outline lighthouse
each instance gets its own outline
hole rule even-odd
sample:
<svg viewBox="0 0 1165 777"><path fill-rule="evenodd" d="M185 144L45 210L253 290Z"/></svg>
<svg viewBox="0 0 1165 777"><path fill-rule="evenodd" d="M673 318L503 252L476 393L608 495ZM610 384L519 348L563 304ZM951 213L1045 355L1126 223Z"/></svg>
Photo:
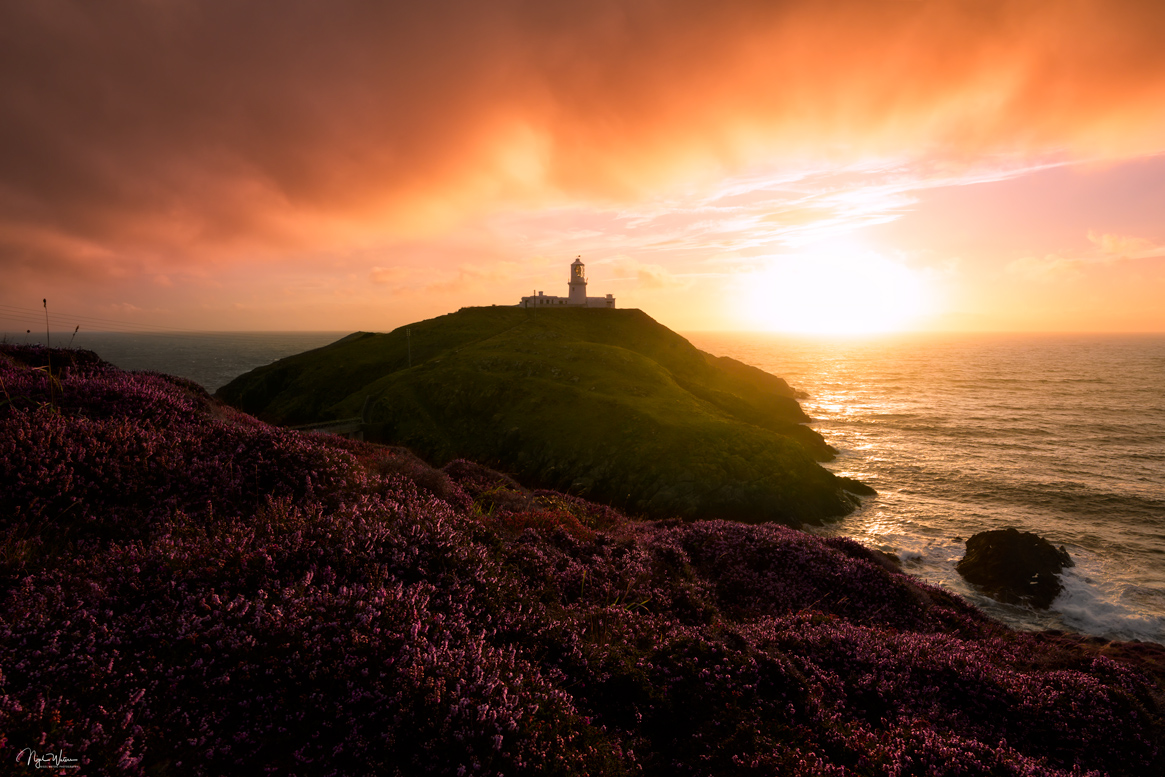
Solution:
<svg viewBox="0 0 1165 777"><path fill-rule="evenodd" d="M570 266L570 275L568 283L568 296L564 297L546 295L540 291L536 291L530 296L522 297L519 306L526 308L561 307L616 308L616 302L613 294L608 294L603 297L587 297L587 280L584 265L579 255Z"/></svg>
<svg viewBox="0 0 1165 777"><path fill-rule="evenodd" d="M568 305L586 306L587 302L586 294L587 282L585 272L585 266L581 261L581 256L578 256L570 266L570 277L568 285L569 290L568 297Z"/></svg>

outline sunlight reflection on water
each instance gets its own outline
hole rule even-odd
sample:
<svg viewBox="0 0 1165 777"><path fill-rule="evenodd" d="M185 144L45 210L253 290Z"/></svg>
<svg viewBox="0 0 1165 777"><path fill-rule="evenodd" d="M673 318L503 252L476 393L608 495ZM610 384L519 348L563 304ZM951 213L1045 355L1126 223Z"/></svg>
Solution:
<svg viewBox="0 0 1165 777"><path fill-rule="evenodd" d="M1161 402L1159 367L1165 357L1165 336L1086 336L922 335L846 341L761 334L700 333L685 335L699 348L761 367L809 394L801 402L816 428L840 453L829 469L872 485L879 493L843 521L819 531L845 535L902 557L908 571L967 596L995 615L1017 626L1069 628L1102 635L1165 641L1165 579L1165 403ZM1089 575L1064 578L1068 591L1049 614L1000 605L976 595L954 570L965 540L976 532L1008 526L1035 532L1065 546Z"/></svg>

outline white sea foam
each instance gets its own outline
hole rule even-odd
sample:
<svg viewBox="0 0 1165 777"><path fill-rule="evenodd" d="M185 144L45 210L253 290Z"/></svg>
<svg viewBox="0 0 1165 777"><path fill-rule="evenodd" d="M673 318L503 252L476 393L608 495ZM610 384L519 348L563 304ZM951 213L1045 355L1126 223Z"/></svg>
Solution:
<svg viewBox="0 0 1165 777"><path fill-rule="evenodd" d="M900 550L897 554L903 566L917 566L923 564L925 557L925 553L917 550Z"/></svg>
<svg viewBox="0 0 1165 777"><path fill-rule="evenodd" d="M1071 630L1112 639L1127 640L1133 639L1165 643L1165 617L1148 613L1123 603L1119 586L1109 582L1098 582L1078 569L1066 569L1061 576L1063 590L1053 603L1052 609L1061 616L1066 627Z"/></svg>

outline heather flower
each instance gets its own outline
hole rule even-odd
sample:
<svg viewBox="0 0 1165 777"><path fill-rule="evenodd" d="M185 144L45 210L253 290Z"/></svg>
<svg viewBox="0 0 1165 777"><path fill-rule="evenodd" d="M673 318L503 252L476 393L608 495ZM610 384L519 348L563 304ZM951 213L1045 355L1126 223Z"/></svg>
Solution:
<svg viewBox="0 0 1165 777"><path fill-rule="evenodd" d="M156 374L122 372L85 353L0 345L0 378L13 400L0 407L0 743L7 757L28 746L78 758L85 774L771 774L815 775L954 774L1077 775L1161 773L1163 647L1151 645L1099 645L1058 634L1023 634L1004 629L955 596L903 575L851 540L825 540L783 527L725 522L636 522L606 507L558 492L527 489L505 475L463 460L435 470L407 451L278 429L217 405L194 385Z"/></svg>

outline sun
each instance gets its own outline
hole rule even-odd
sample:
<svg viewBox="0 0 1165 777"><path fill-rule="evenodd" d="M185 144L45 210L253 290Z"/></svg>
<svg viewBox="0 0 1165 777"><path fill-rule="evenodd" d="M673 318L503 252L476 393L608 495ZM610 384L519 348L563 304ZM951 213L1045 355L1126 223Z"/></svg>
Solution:
<svg viewBox="0 0 1165 777"><path fill-rule="evenodd" d="M768 331L806 334L861 335L897 332L910 329L934 309L934 294L925 278L916 271L867 249L843 247L770 258L763 269L745 275L738 299L738 314L750 328Z"/></svg>

